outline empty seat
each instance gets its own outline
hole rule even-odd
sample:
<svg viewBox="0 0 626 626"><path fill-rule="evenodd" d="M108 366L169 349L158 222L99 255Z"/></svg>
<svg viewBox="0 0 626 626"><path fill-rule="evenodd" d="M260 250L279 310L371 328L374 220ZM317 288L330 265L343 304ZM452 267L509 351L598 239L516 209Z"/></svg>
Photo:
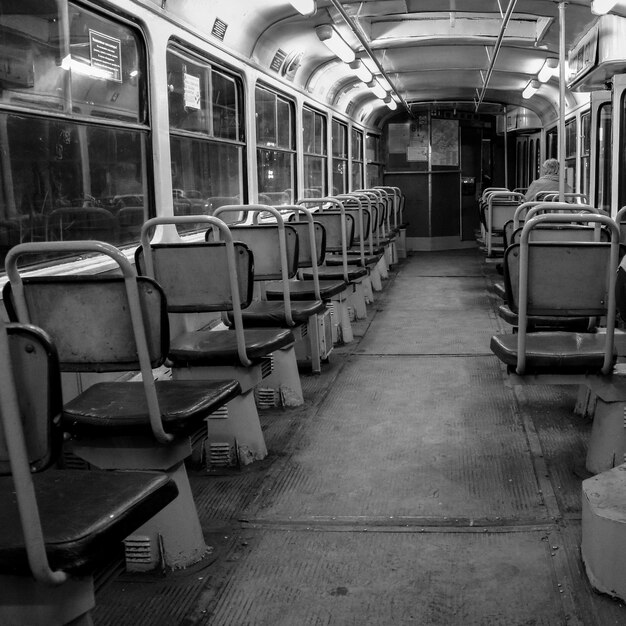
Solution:
<svg viewBox="0 0 626 626"><path fill-rule="evenodd" d="M88 623L89 613L95 605L93 571L116 554L123 540L177 497L176 482L162 472L139 472L83 471L50 469L56 462L60 453L63 433L58 417L62 410L60 371L56 350L47 334L32 325L0 323L0 499L0 586L0 623L8 625L69 623L81 619Z"/></svg>

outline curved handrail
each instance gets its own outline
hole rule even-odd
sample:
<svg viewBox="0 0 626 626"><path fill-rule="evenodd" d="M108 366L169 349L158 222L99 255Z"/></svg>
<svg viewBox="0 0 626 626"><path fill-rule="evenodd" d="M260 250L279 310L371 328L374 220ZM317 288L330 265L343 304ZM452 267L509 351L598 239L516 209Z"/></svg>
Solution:
<svg viewBox="0 0 626 626"><path fill-rule="evenodd" d="M155 278L152 250L150 245L149 232L151 227L164 224L205 223L218 228L223 233L226 250L229 279L233 308L233 317L235 321L235 328L238 356L241 363L246 366L250 366L252 362L248 357L246 352L241 309L241 305L239 297L239 287L237 279L236 259L232 235L227 225L222 221L213 216L201 215L188 216L167 216L152 218L146 221L141 228L140 240L146 265L146 272L150 277Z"/></svg>
<svg viewBox="0 0 626 626"><path fill-rule="evenodd" d="M135 270L126 257L119 249L108 243L96 241L74 241L70 242L31 242L19 244L10 250L5 260L6 271L14 291L16 310L19 320L29 324L30 318L24 292L22 278L17 268L17 260L20 256L28 254L64 252L94 252L108 256L116 262L122 273L125 286L131 321L148 409L151 429L156 440L164 444L173 441L173 435L166 433L164 429L150 360L145 327L140 302Z"/></svg>
<svg viewBox="0 0 626 626"><path fill-rule="evenodd" d="M299 199L296 204L301 205L311 204L318 206L320 213L324 211L323 204L330 204L336 207L340 212L342 217L341 224L342 256L342 268L345 282L350 283L349 276L347 258L347 240L346 217L344 205L336 196L328 196L326 197L313 199L307 198ZM326 207L327 209L331 207Z"/></svg>
<svg viewBox="0 0 626 626"><path fill-rule="evenodd" d="M321 295L319 281L319 275L317 263L317 254L315 234L315 224L312 211L300 205L286 205L286 208L293 211L296 215L296 221L299 221L298 213L302 213L305 217L308 223L309 241L312 257L312 271L314 290L315 296L317 300L321 300Z"/></svg>
<svg viewBox="0 0 626 626"><path fill-rule="evenodd" d="M281 263L281 274L283 290L283 302L285 314L285 318L288 326L295 326L295 322L292 314L291 299L289 285L287 251L286 239L284 221L282 214L274 207L268 205L258 204L245 205L245 210L251 213L261 213L266 212L272 214L276 219L278 231L279 245L279 251ZM218 217L221 213L230 212L241 211L243 205L225 205L214 210L214 217Z"/></svg>
<svg viewBox="0 0 626 626"><path fill-rule="evenodd" d="M29 567L35 579L42 583L55 586L63 583L69 578L65 572L52 570L48 560L30 466L13 372L8 337L5 323L0 322L0 423L3 427L15 489L15 495L19 513Z"/></svg>

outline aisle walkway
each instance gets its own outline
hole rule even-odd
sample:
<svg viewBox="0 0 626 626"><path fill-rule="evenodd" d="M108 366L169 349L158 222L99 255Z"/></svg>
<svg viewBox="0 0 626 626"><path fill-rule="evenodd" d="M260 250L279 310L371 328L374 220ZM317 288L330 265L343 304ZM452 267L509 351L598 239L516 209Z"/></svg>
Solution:
<svg viewBox="0 0 626 626"><path fill-rule="evenodd" d="M97 625L265 625L269 626L336 625L588 625L626 624L626 609L616 602L592 593L580 568L578 549L580 526L580 481L574 471L584 457L589 424L572 414L576 390L566 388L511 389L497 359L489 353L489 338L500 328L490 285L496 274L476 251L418 254L403 262L390 278L366 320L355 325L356 342L335 351L321 376L304 376L306 406L296 410L263 412L270 457L259 466L218 476L194 472L192 482L207 537L215 547L212 559L166 578L123 575L101 592L95 618Z"/></svg>

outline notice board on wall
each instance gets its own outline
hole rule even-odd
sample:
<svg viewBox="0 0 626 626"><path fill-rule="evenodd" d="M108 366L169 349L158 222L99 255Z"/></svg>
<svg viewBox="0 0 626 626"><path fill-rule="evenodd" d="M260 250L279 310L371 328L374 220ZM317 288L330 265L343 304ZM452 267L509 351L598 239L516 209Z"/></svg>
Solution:
<svg viewBox="0 0 626 626"><path fill-rule="evenodd" d="M431 162L432 166L440 166L459 167L459 120L438 119L434 117L431 121Z"/></svg>

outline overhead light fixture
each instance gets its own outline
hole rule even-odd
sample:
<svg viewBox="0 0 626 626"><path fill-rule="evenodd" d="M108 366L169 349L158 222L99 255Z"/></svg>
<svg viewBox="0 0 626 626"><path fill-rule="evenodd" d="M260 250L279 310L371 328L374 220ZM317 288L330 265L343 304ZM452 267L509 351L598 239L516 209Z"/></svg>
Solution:
<svg viewBox="0 0 626 626"><path fill-rule="evenodd" d="M377 80L372 80L368 85L368 86L376 96L382 100L387 96L387 93Z"/></svg>
<svg viewBox="0 0 626 626"><path fill-rule="evenodd" d="M339 58L346 63L350 63L355 60L356 56L353 50L337 32L332 25L321 25L316 27L316 33L319 39Z"/></svg>
<svg viewBox="0 0 626 626"><path fill-rule="evenodd" d="M385 90L390 91L392 90L392 87L387 78L381 75L376 75L376 79L381 85Z"/></svg>
<svg viewBox="0 0 626 626"><path fill-rule="evenodd" d="M390 110L396 110L397 108L397 104L395 100L389 96L384 99L384 102Z"/></svg>
<svg viewBox="0 0 626 626"><path fill-rule="evenodd" d="M617 0L592 0L591 6L591 10L593 14L600 15L606 14L614 8L617 3Z"/></svg>
<svg viewBox="0 0 626 626"><path fill-rule="evenodd" d="M537 76L538 80L543 83L546 83L554 74L558 73L559 60L555 58L547 58Z"/></svg>
<svg viewBox="0 0 626 626"><path fill-rule="evenodd" d="M302 14L307 16L312 15L316 12L317 7L316 4L316 0L290 0L290 2L294 8Z"/></svg>
<svg viewBox="0 0 626 626"><path fill-rule="evenodd" d="M367 67L363 64L361 60L357 59L352 62L348 64L351 69L359 79L365 83L369 83L372 79L372 74Z"/></svg>
<svg viewBox="0 0 626 626"><path fill-rule="evenodd" d="M522 93L522 97L525 99L529 99L537 92L541 85L541 83L537 80L531 80L527 85Z"/></svg>

